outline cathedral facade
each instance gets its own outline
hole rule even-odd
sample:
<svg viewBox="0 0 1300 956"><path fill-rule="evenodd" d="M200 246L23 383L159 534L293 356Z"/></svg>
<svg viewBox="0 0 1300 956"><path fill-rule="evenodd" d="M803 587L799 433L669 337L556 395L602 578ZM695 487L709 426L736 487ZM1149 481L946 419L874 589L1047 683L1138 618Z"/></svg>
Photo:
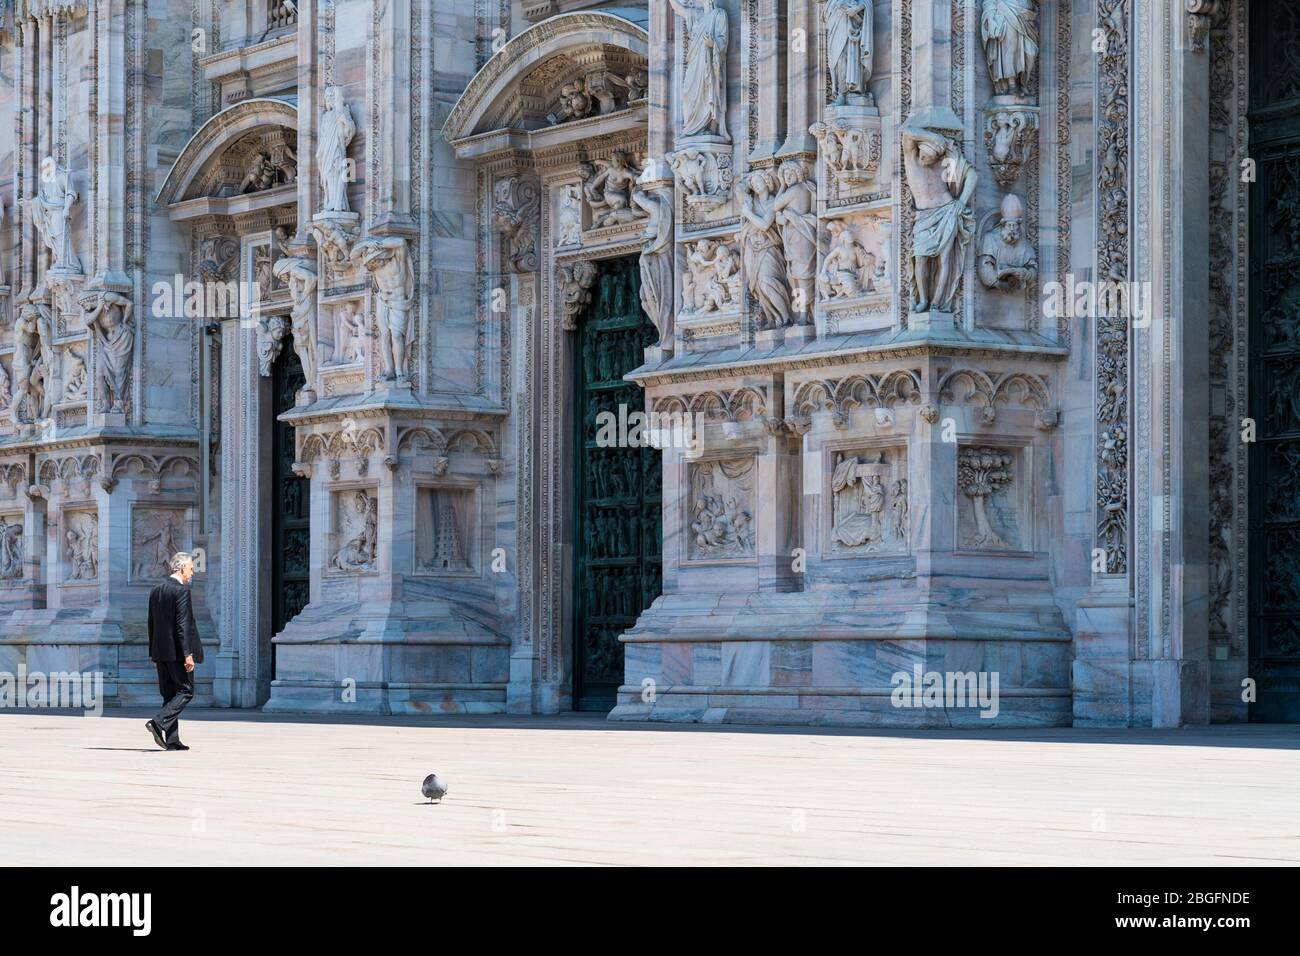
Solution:
<svg viewBox="0 0 1300 956"><path fill-rule="evenodd" d="M612 719L895 726L1150 726L1300 717L1300 482L1300 13L1281 0L142 0L0 0L0 670L102 672L111 703L157 700L144 629L148 593L176 550L193 551L206 662L197 675L201 702L282 712L395 714L608 712ZM919 690L955 678L995 689L995 712Z"/></svg>

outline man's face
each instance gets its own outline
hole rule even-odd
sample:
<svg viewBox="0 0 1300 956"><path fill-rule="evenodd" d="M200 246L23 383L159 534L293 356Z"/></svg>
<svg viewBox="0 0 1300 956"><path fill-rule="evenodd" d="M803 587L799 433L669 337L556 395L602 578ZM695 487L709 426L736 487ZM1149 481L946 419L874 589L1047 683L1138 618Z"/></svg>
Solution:
<svg viewBox="0 0 1300 956"><path fill-rule="evenodd" d="M194 569L192 561L186 560L181 563L176 573L176 575L183 584L189 584L193 577L194 573Z"/></svg>
<svg viewBox="0 0 1300 956"><path fill-rule="evenodd" d="M1004 242L1009 245L1014 245L1019 242L1021 230L1021 225L1019 220L1004 220L1002 226L1002 233Z"/></svg>

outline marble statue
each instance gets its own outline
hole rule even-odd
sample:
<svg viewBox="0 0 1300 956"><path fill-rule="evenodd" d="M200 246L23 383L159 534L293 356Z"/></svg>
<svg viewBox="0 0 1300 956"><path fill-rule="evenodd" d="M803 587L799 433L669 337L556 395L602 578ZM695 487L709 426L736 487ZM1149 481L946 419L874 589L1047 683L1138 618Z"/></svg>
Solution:
<svg viewBox="0 0 1300 956"><path fill-rule="evenodd" d="M356 533L335 553L330 562L331 569L348 572L375 570L377 546L377 498L359 489L354 495L349 524Z"/></svg>
<svg viewBox="0 0 1300 956"><path fill-rule="evenodd" d="M665 186L646 188L639 186L633 193L633 202L647 214L649 219L644 232L639 265L641 278L640 299L643 309L659 335L659 347L664 348L671 347L674 331L674 215L673 192Z"/></svg>
<svg viewBox="0 0 1300 956"><path fill-rule="evenodd" d="M0 411L8 409L11 401L11 381L8 373L2 364L0 364Z"/></svg>
<svg viewBox="0 0 1300 956"><path fill-rule="evenodd" d="M713 0L669 0L674 9L686 22L687 43L684 74L681 87L682 121L681 136L686 137L701 136L729 139L726 123L726 64L729 29L728 14Z"/></svg>
<svg viewBox="0 0 1300 956"><path fill-rule="evenodd" d="M28 301L19 310L14 329L14 350L12 359L13 395L10 404L10 416L15 425L27 423L48 417L51 411L53 396L49 387L52 378L53 348L52 322L48 307L40 301Z"/></svg>
<svg viewBox="0 0 1300 956"><path fill-rule="evenodd" d="M135 527L133 544L133 575L137 580L166 579L170 574L170 558L182 550L174 513L169 511L136 511L137 519L145 518L150 519Z"/></svg>
<svg viewBox="0 0 1300 956"><path fill-rule="evenodd" d="M133 303L129 298L111 290L90 292L81 299L86 327L92 332L95 351L96 402L101 413L125 413L128 389L133 366L135 333L133 322Z"/></svg>
<svg viewBox="0 0 1300 956"><path fill-rule="evenodd" d="M71 210L79 199L77 192L70 187L69 172L56 164L53 157L47 156L41 163L39 192L26 200L24 206L43 243L51 255L51 268L57 270L80 271L80 266L72 247Z"/></svg>
<svg viewBox="0 0 1300 956"><path fill-rule="evenodd" d="M4 236L4 231L7 215L4 203L0 200L0 236ZM4 264L4 259L0 255L0 287L6 286L6 282Z"/></svg>
<svg viewBox="0 0 1300 956"><path fill-rule="evenodd" d="M828 69L830 77L830 94L833 105L847 105L852 97L861 102L870 102L870 96L867 86L872 74L873 56L873 6L870 0L827 0L824 15Z"/></svg>
<svg viewBox="0 0 1300 956"><path fill-rule="evenodd" d="M4 517L0 517L0 580L14 580L22 577L22 546L23 524L19 522L9 523Z"/></svg>
<svg viewBox="0 0 1300 956"><path fill-rule="evenodd" d="M1023 204L1016 194L1009 193L1004 196L999 213L999 221L983 231L978 243L977 270L981 282L986 288L1007 291L1022 289L1036 277L1038 268L1036 253L1025 237Z"/></svg>
<svg viewBox="0 0 1300 956"><path fill-rule="evenodd" d="M291 325L293 349L301 364L305 382L304 391L314 391L317 369L316 295L317 275L314 260L296 257L283 257L274 264L274 275L288 285L291 302Z"/></svg>
<svg viewBox="0 0 1300 956"><path fill-rule="evenodd" d="M743 197L740 237L746 282L750 292L758 301L761 311L760 328L772 329L785 326L789 321L791 309L790 295L786 275L786 265L774 207L775 195L779 187L779 180L771 169L760 169L749 173Z"/></svg>
<svg viewBox="0 0 1300 956"><path fill-rule="evenodd" d="M561 187L559 207L557 218L556 243L557 247L582 244L582 192L578 184L570 183Z"/></svg>
<svg viewBox="0 0 1300 956"><path fill-rule="evenodd" d="M809 179L809 165L802 160L790 159L783 162L778 170L781 186L773 205L777 227L780 233L785 256L787 277L791 290L795 324L810 323L815 294L817 240L816 185Z"/></svg>
<svg viewBox="0 0 1300 956"><path fill-rule="evenodd" d="M938 130L909 122L901 128L907 179L917 209L912 238L913 311L921 313L932 309L943 312L951 311L959 288L965 251L975 231L974 217L971 207L976 184L976 173L955 142Z"/></svg>
<svg viewBox="0 0 1300 956"><path fill-rule="evenodd" d="M98 515L91 512L74 512L67 515L67 528L65 535L67 546L66 553L69 564L69 580L78 581L92 581L98 579Z"/></svg>
<svg viewBox="0 0 1300 956"><path fill-rule="evenodd" d="M586 88L586 82L582 79L577 79L564 84L561 88L557 109L546 117L552 126L574 119L584 118L592 113L593 101Z"/></svg>
<svg viewBox="0 0 1300 956"><path fill-rule="evenodd" d="M641 171L625 151L615 150L608 162L599 160L583 165L583 193L591 210L593 227L602 227L624 223L640 218L641 214L632 202L631 196Z"/></svg>
<svg viewBox="0 0 1300 956"><path fill-rule="evenodd" d="M325 108L321 116L318 133L317 162L324 198L322 210L326 212L350 212L346 191L350 170L347 154L348 147L356 132L356 126L348 106L342 102L340 87L329 86L324 89L323 99Z"/></svg>
<svg viewBox="0 0 1300 956"><path fill-rule="evenodd" d="M413 332L414 280L406 238L391 236L382 238L369 238L358 242L351 255L371 274L379 301L378 318L385 380L405 379L410 340Z"/></svg>
<svg viewBox="0 0 1300 956"><path fill-rule="evenodd" d="M981 36L995 95L1026 97L1032 95L1031 84L1039 47L1037 0L983 0L980 21Z"/></svg>

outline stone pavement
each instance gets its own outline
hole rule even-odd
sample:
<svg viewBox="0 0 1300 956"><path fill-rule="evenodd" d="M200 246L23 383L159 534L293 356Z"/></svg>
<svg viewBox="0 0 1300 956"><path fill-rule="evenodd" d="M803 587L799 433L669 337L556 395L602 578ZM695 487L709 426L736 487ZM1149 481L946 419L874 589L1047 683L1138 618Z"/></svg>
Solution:
<svg viewBox="0 0 1300 956"><path fill-rule="evenodd" d="M195 711L181 723L189 753L158 752L143 726L147 713L112 711L102 718L0 711L0 858L10 864L172 864L178 839L190 864L422 865L495 864L1300 864L1300 727L1229 726L1175 731L817 731L610 723L599 717L374 719L363 723L225 711ZM419 796L420 780L434 769L450 783L450 793L442 805L429 805Z"/></svg>

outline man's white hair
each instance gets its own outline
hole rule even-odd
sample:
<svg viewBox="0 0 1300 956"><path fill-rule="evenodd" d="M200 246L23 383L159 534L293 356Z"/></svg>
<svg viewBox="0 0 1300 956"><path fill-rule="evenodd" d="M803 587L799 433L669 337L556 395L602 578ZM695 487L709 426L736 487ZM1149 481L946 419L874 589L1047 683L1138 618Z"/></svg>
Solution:
<svg viewBox="0 0 1300 956"><path fill-rule="evenodd" d="M169 561L169 569L172 574L179 572L184 565L193 565L193 559L189 552L180 551L173 554Z"/></svg>

